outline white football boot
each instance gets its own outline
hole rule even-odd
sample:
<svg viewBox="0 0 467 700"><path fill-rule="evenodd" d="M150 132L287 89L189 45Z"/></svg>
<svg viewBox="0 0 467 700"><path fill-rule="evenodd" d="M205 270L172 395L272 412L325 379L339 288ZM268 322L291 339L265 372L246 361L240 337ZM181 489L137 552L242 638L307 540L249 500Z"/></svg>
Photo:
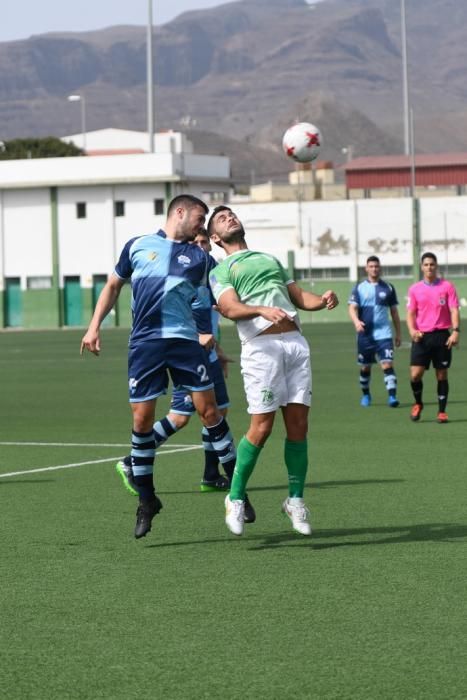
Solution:
<svg viewBox="0 0 467 700"><path fill-rule="evenodd" d="M244 529L245 507L245 502L241 500L231 500L228 494L225 499L225 521L227 526L232 533L233 534L238 536L243 534Z"/></svg>
<svg viewBox="0 0 467 700"><path fill-rule="evenodd" d="M311 535L312 530L309 520L310 513L304 502L303 498L292 498L288 497L282 504L282 511L288 516L292 523L293 529L299 533L306 536Z"/></svg>

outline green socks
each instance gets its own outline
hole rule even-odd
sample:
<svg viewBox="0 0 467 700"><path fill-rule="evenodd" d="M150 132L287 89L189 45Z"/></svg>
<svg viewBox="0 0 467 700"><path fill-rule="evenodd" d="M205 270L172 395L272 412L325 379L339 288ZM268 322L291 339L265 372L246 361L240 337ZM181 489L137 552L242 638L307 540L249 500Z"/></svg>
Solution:
<svg viewBox="0 0 467 700"><path fill-rule="evenodd" d="M237 447L237 452L236 463L231 484L230 495L230 500L244 500L246 485L253 471L258 458L261 451L262 447L257 447L248 441L245 435L240 441Z"/></svg>
<svg viewBox="0 0 467 700"><path fill-rule="evenodd" d="M308 466L308 441L290 441L286 439L284 446L284 457L288 473L289 491L289 498L303 498L304 489ZM230 500L244 500L247 483L253 471L262 448L258 447L249 442L244 436L238 444L236 464L231 485Z"/></svg>
<svg viewBox="0 0 467 700"><path fill-rule="evenodd" d="M289 497L294 498L303 498L304 489L308 466L308 441L306 440L296 442L286 439L284 446L284 457L288 473L289 491Z"/></svg>

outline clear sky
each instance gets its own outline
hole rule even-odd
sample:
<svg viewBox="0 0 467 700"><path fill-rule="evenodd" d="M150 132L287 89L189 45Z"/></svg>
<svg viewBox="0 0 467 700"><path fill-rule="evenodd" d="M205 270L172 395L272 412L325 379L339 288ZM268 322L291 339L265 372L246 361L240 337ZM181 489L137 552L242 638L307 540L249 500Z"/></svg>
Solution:
<svg viewBox="0 0 467 700"><path fill-rule="evenodd" d="M26 38L34 34L65 31L85 31L123 24L147 25L149 0L1 0L0 23L0 42ZM153 25L163 24L185 11L209 8L224 4L228 0L153 0Z"/></svg>

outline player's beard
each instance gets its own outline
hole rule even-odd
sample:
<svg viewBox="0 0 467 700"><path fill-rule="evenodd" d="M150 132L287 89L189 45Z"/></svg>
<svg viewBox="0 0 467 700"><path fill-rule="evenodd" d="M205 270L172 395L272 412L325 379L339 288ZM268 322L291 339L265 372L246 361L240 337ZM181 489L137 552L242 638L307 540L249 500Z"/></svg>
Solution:
<svg viewBox="0 0 467 700"><path fill-rule="evenodd" d="M228 244L237 243L243 242L245 238L245 231L243 225L239 224L239 226L233 229L230 229L224 233L222 237L222 241Z"/></svg>
<svg viewBox="0 0 467 700"><path fill-rule="evenodd" d="M182 223L176 228L176 240L181 243L193 243L197 235L198 231L194 231L189 228Z"/></svg>

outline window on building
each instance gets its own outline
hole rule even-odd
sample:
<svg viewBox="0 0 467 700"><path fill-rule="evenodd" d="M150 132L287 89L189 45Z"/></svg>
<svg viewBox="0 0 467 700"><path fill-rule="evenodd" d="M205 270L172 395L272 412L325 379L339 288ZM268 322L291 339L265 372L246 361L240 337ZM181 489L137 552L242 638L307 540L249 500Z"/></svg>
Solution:
<svg viewBox="0 0 467 700"><path fill-rule="evenodd" d="M209 204L213 205L225 203L227 199L226 193L222 191L211 191L209 192L207 191L202 193L202 199Z"/></svg>
<svg viewBox="0 0 467 700"><path fill-rule="evenodd" d="M163 215L164 213L164 203L165 205L164 199L160 198L156 198L158 199L154 199L154 214L157 215Z"/></svg>
<svg viewBox="0 0 467 700"><path fill-rule="evenodd" d="M350 272L348 267L341 268L330 268L296 269L293 277L297 280L319 280L330 280L349 279Z"/></svg>
<svg viewBox="0 0 467 700"><path fill-rule="evenodd" d="M121 201L115 201L114 204L114 213L115 217L121 217L125 216L125 202L120 200Z"/></svg>
<svg viewBox="0 0 467 700"><path fill-rule="evenodd" d="M386 279L397 278L411 278L413 275L413 265L399 265L393 266L381 265L381 276ZM358 274L360 279L365 279L367 275L365 267L359 267Z"/></svg>
<svg viewBox="0 0 467 700"><path fill-rule="evenodd" d="M52 278L48 276L33 276L27 278L27 289L35 290L44 289L52 289Z"/></svg>
<svg viewBox="0 0 467 700"><path fill-rule="evenodd" d="M76 205L76 218L81 219L86 218L87 214L86 207L86 202L77 202Z"/></svg>
<svg viewBox="0 0 467 700"><path fill-rule="evenodd" d="M447 264L439 261L440 256L438 256L438 265L443 277L449 277L456 276L463 277L467 276L467 265L463 264Z"/></svg>

